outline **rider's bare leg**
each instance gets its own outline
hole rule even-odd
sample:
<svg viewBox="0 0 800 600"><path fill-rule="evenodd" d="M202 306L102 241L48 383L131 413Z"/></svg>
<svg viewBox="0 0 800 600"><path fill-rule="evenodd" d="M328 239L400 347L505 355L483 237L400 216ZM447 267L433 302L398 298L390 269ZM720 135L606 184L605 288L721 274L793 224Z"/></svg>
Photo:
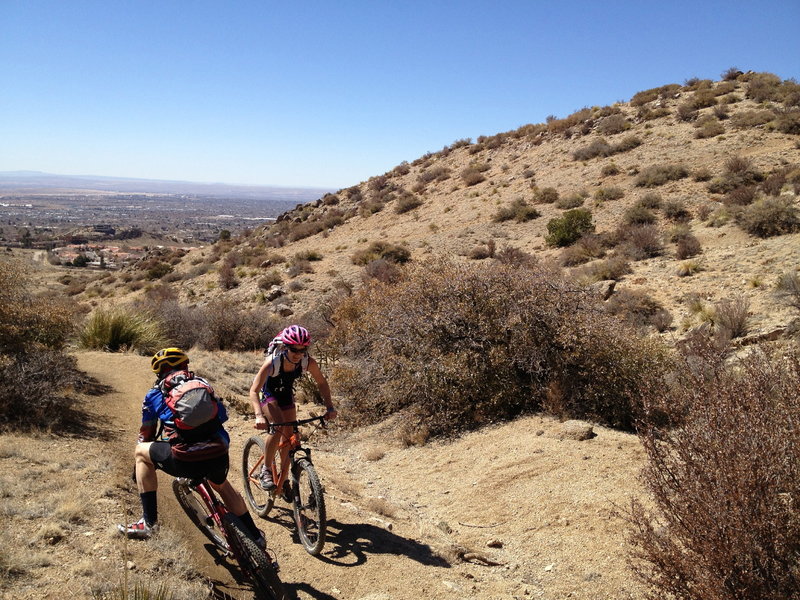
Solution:
<svg viewBox="0 0 800 600"><path fill-rule="evenodd" d="M135 449L135 465L137 486L140 494L157 490L158 483L156 469L150 457L150 442L138 443Z"/></svg>

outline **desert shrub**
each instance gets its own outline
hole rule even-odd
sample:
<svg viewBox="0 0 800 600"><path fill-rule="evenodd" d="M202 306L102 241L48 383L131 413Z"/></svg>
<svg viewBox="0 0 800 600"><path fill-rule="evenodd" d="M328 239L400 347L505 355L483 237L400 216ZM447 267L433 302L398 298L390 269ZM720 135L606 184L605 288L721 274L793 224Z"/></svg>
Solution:
<svg viewBox="0 0 800 600"><path fill-rule="evenodd" d="M588 210L580 208L566 211L560 218L555 218L550 220L547 225L548 234L545 238L546 243L551 246L560 247L568 246L575 242L585 233L593 231L595 227L592 221L592 213Z"/></svg>
<svg viewBox="0 0 800 600"><path fill-rule="evenodd" d="M730 117L729 108L728 104L717 104L713 109L712 113L719 121L726 120Z"/></svg>
<svg viewBox="0 0 800 600"><path fill-rule="evenodd" d="M585 283L591 283L599 281L614 280L619 280L626 275L632 273L628 257L623 254L616 254L606 259L593 262L576 270L573 275L577 281Z"/></svg>
<svg viewBox="0 0 800 600"><path fill-rule="evenodd" d="M260 289L269 290L272 286L276 286L281 284L283 280L283 277L280 272L276 269L272 269L260 278L259 279L257 284Z"/></svg>
<svg viewBox="0 0 800 600"><path fill-rule="evenodd" d="M689 102L692 107L696 109L700 109L710 107L716 105L716 91L712 89L703 89L697 91Z"/></svg>
<svg viewBox="0 0 800 600"><path fill-rule="evenodd" d="M695 106L690 102L684 102L677 107L676 112L676 116L679 121L688 122L694 121L698 117L698 112Z"/></svg>
<svg viewBox="0 0 800 600"><path fill-rule="evenodd" d="M588 233L581 236L576 243L563 249L559 259L560 265L570 267L582 264L594 259L603 257L606 251L601 236L592 233Z"/></svg>
<svg viewBox="0 0 800 600"><path fill-rule="evenodd" d="M444 166L436 166L424 171L417 177L417 181L421 183L426 184L436 181L438 182L447 180L450 176L451 172L449 168Z"/></svg>
<svg viewBox="0 0 800 600"><path fill-rule="evenodd" d="M573 159L577 161L583 161L600 156L610 156L614 154L614 150L611 144L609 144L605 139L599 139L592 142L587 146L579 149L573 152Z"/></svg>
<svg viewBox="0 0 800 600"><path fill-rule="evenodd" d="M785 273L780 276L775 288L776 295L785 301L791 306L800 311L800 274L796 271L791 271Z"/></svg>
<svg viewBox="0 0 800 600"><path fill-rule="evenodd" d="M631 225L621 227L616 233L622 244L621 251L627 256L633 260L643 260L663 254L664 246L661 235L658 229L655 225Z"/></svg>
<svg viewBox="0 0 800 600"><path fill-rule="evenodd" d="M629 151L641 145L642 143L641 139L634 135L630 135L623 138L620 142L613 146L614 153L620 153Z"/></svg>
<svg viewBox="0 0 800 600"><path fill-rule="evenodd" d="M517 198L508 205L500 208L492 217L493 222L504 222L510 220L514 220L517 222L525 222L539 217L540 213L521 198Z"/></svg>
<svg viewBox="0 0 800 600"><path fill-rule="evenodd" d="M485 181L486 178L483 174L486 169L482 168L481 166L471 165L462 170L460 176L463 182L468 186L473 186Z"/></svg>
<svg viewBox="0 0 800 600"><path fill-rule="evenodd" d="M621 188L614 186L610 187L602 187L596 190L594 194L594 198L599 201L609 201L619 199L624 197L624 192Z"/></svg>
<svg viewBox="0 0 800 600"><path fill-rule="evenodd" d="M700 254L702 247L698 239L693 234L687 234L682 236L677 240L676 251L676 258L682 260Z"/></svg>
<svg viewBox="0 0 800 600"><path fill-rule="evenodd" d="M266 348L280 324L279 320L269 309L262 307L251 310L242 310L236 303L226 300L219 300L208 304L202 311L202 328L196 332L197 336L196 344L205 350L213 351L218 350L251 351Z"/></svg>
<svg viewBox="0 0 800 600"><path fill-rule="evenodd" d="M652 224L656 222L657 218L655 214L650 210L638 204L635 204L626 210L623 216L623 221L629 225L635 225Z"/></svg>
<svg viewBox="0 0 800 600"><path fill-rule="evenodd" d="M741 206L746 206L752 204L757 197L758 193L757 187L754 185L742 185L726 193L723 198L723 202L728 205Z"/></svg>
<svg viewBox="0 0 800 600"><path fill-rule="evenodd" d="M493 258L501 264L518 268L522 267L527 268L534 266L537 262L536 258L532 255L516 247L506 245L495 253Z"/></svg>
<svg viewBox="0 0 800 600"><path fill-rule="evenodd" d="M631 125L622 114L614 114L609 116L608 116L601 119L597 126L597 131L602 135L612 135L620 133L628 129Z"/></svg>
<svg viewBox="0 0 800 600"><path fill-rule="evenodd" d="M775 125L778 130L783 133L794 135L800 134L800 110L795 109L778 111Z"/></svg>
<svg viewBox="0 0 800 600"><path fill-rule="evenodd" d="M704 139L714 137L722 134L726 131L724 125L714 118L709 119L704 119L697 122L697 130L694 136L699 139Z"/></svg>
<svg viewBox="0 0 800 600"><path fill-rule="evenodd" d="M654 108L644 106L637 109L637 118L642 121L646 121L653 120L664 117L670 114L670 110L664 107Z"/></svg>
<svg viewBox="0 0 800 600"><path fill-rule="evenodd" d="M75 360L62 351L74 329L75 306L69 301L41 297L33 294L29 272L21 264L12 259L2 258L0 262L0 426L16 428L57 427L67 419L71 408L77 398L71 391L84 379L77 370Z"/></svg>
<svg viewBox="0 0 800 600"><path fill-rule="evenodd" d="M784 352L759 350L729 368L708 345L699 355L685 361L672 385L652 388L645 399L646 413L638 432L649 461L642 477L653 503L650 508L634 500L631 512L631 538L635 548L636 572L651 589L648 598L698 598L718 600L779 600L800 597L800 568L797 561L797 549L800 545L800 525L794 499L800 496L800 406L796 400L800 382L800 355L796 346Z"/></svg>
<svg viewBox="0 0 800 600"><path fill-rule="evenodd" d="M382 259L399 264L405 263L410 260L411 254L407 248L401 245L387 242L377 241L370 244L368 248L356 252L352 255L351 260L355 265L365 265L377 259Z"/></svg>
<svg viewBox="0 0 800 600"><path fill-rule="evenodd" d="M639 187L656 187L664 184L670 181L681 179L688 176L688 170L682 165L673 164L669 165L653 165L645 168L637 177L634 184Z"/></svg>
<svg viewBox="0 0 800 600"><path fill-rule="evenodd" d="M313 273L314 270L311 264L311 261L294 256L289 262L286 271L287 274L292 278L304 273Z"/></svg>
<svg viewBox="0 0 800 600"><path fill-rule="evenodd" d="M777 198L769 197L763 198L744 208L736 215L736 223L749 234L764 238L800 231L800 215L790 199L781 197Z"/></svg>
<svg viewBox="0 0 800 600"><path fill-rule="evenodd" d="M781 101L781 80L778 76L771 73L757 73L752 75L749 79L747 87L746 97L760 103L768 100L777 101Z"/></svg>
<svg viewBox="0 0 800 600"><path fill-rule="evenodd" d="M785 170L781 170L776 172L775 172L766 177L759 187L766 194L772 196L779 196L787 180L785 175L787 174Z"/></svg>
<svg viewBox="0 0 800 600"><path fill-rule="evenodd" d="M413 267L402 281L390 286L375 284L366 286L340 305L331 342L342 359L334 374L338 392L343 398L343 411L353 423L373 422L399 412L436 435L469 429L544 408L563 416L588 418L619 427L630 427L641 385L662 370L666 355L657 342L640 338L613 317L598 310L595 296L543 269L521 269L493 263L455 264L439 260Z"/></svg>
<svg viewBox="0 0 800 600"><path fill-rule="evenodd" d="M734 66L724 71L721 75L721 79L726 82L730 81L731 82L736 80L739 76L743 74L738 68Z"/></svg>
<svg viewBox="0 0 800 600"><path fill-rule="evenodd" d="M656 192L648 192L643 195L637 200L636 205L649 209L653 209L653 210L661 208L663 200L660 194Z"/></svg>
<svg viewBox="0 0 800 600"><path fill-rule="evenodd" d="M664 331L672 322L671 316L660 303L643 291L622 289L615 292L605 303L605 309L611 313L620 317L632 325L641 328L653 327L660 331Z"/></svg>
<svg viewBox="0 0 800 600"><path fill-rule="evenodd" d="M545 188L537 188L534 192L533 201L537 204L551 204L555 202L559 199L559 193L554 187L547 187Z"/></svg>
<svg viewBox="0 0 800 600"><path fill-rule="evenodd" d="M680 277L685 277L693 275L701 271L702 267L700 263L696 261L692 260L686 260L681 263L676 270L676 274Z"/></svg>
<svg viewBox="0 0 800 600"><path fill-rule="evenodd" d="M665 217L671 221L676 222L686 222L691 220L691 214L687 208L685 202L681 200L669 200L663 204L662 209Z"/></svg>
<svg viewBox="0 0 800 600"><path fill-rule="evenodd" d="M375 199L371 199L361 203L359 207L359 215L364 218L381 211L385 206L384 202L380 200Z"/></svg>
<svg viewBox="0 0 800 600"><path fill-rule="evenodd" d="M718 332L723 335L725 339L732 339L744 336L747 332L750 318L749 311L750 304L748 299L743 296L739 296L732 298L724 299L715 304L714 309L714 324Z"/></svg>
<svg viewBox="0 0 800 600"><path fill-rule="evenodd" d="M764 175L753 163L751 159L738 156L733 156L726 161L723 174L709 183L708 190L713 193L726 193L738 187L756 184L764 179Z"/></svg>
<svg viewBox="0 0 800 600"><path fill-rule="evenodd" d="M324 223L315 220L313 221L306 221L299 223L293 224L290 229L288 235L290 241L297 241L315 235L325 229Z"/></svg>
<svg viewBox="0 0 800 600"><path fill-rule="evenodd" d="M397 263L382 258L378 258L365 265L365 277L369 279L374 279L386 284L396 282L401 278L402 272Z"/></svg>
<svg viewBox="0 0 800 600"><path fill-rule="evenodd" d="M699 168L694 171L691 174L692 179L697 182L701 182L708 181L712 179L712 174L709 169L705 168Z"/></svg>
<svg viewBox="0 0 800 600"><path fill-rule="evenodd" d="M736 113L730 120L733 126L740 129L756 127L770 122L774 120L776 115L772 110L766 109L759 110L749 110Z"/></svg>
<svg viewBox="0 0 800 600"><path fill-rule="evenodd" d="M620 169L619 166L612 162L603 166L601 170L601 175L606 176L612 176L620 173Z"/></svg>
<svg viewBox="0 0 800 600"><path fill-rule="evenodd" d="M238 286L239 284L233 265L228 261L226 260L219 269L218 274L218 281L221 288L227 290Z"/></svg>
<svg viewBox="0 0 800 600"><path fill-rule="evenodd" d="M78 343L82 348L115 352L133 350L143 355L155 353L159 349L167 345L168 340L163 331L163 324L148 313L121 308L99 309L90 315L78 333Z"/></svg>
<svg viewBox="0 0 800 600"><path fill-rule="evenodd" d="M635 107L640 106L660 98L663 99L671 97L682 88L679 84L670 84L658 87L638 92L631 99L630 104Z"/></svg>
<svg viewBox="0 0 800 600"><path fill-rule="evenodd" d="M563 210L577 208L583 205L585 200L583 195L579 193L574 193L560 197L554 204L555 207Z"/></svg>

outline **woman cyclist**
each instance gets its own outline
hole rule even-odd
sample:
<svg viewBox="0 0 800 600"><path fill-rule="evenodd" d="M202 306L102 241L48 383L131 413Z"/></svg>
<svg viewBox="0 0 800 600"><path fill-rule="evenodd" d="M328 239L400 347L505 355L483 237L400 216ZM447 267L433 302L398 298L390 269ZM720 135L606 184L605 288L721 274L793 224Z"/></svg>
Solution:
<svg viewBox="0 0 800 600"><path fill-rule="evenodd" d="M277 361L269 354L254 379L249 392L250 401L255 413L255 428L262 430L267 428L267 419L273 423L289 422L297 419L296 406L294 400L294 383L302 374L305 368L315 380L327 410L326 419L335 419L337 413L332 402L330 388L315 359L307 355L311 341L311 337L306 329L297 325L291 325L283 330L275 339L283 344L284 348ZM288 437L292 435L291 427L286 426L267 436L265 465L269 464L267 457L273 457L282 435ZM267 491L274 489L275 485L270 471L266 466L261 474L261 488ZM281 461L286 460L289 450L288 446L281 450Z"/></svg>

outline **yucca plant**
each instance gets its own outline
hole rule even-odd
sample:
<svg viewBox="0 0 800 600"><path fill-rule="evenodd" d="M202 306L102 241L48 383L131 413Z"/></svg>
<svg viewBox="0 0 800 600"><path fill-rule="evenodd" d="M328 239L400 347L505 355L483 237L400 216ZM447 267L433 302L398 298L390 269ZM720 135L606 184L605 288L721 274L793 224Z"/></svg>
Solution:
<svg viewBox="0 0 800 600"><path fill-rule="evenodd" d="M170 343L163 332L163 325L156 319L145 313L140 313L122 309L101 309L91 315L82 329L79 333L79 345L84 348L114 352L129 350L135 350L142 354L150 354Z"/></svg>

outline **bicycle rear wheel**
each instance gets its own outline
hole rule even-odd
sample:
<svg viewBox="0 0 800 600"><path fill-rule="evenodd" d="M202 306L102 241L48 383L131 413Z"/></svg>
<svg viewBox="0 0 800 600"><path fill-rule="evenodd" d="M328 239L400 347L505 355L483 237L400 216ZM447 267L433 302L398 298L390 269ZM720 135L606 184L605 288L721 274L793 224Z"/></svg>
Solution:
<svg viewBox="0 0 800 600"><path fill-rule="evenodd" d="M296 462L293 502L293 513L300 540L307 552L312 555L318 555L324 546L326 533L326 513L323 487L312 463L306 459L301 459Z"/></svg>
<svg viewBox="0 0 800 600"><path fill-rule="evenodd" d="M250 508L260 517L266 517L274 506L275 496L269 492L262 489L260 485L260 474L264 463L263 458L265 450L264 440L259 436L253 436L247 440L243 449L242 462L242 469L244 496Z"/></svg>
<svg viewBox="0 0 800 600"><path fill-rule="evenodd" d="M230 549L224 533L217 524L210 510L201 496L185 478L175 478L172 485L177 500L190 519L211 542L224 553L228 553Z"/></svg>
<svg viewBox="0 0 800 600"><path fill-rule="evenodd" d="M269 600L284 600L287 596L282 583L277 573L277 564L273 562L266 552L260 548L248 533L245 527L239 518L230 513L226 513L223 517L223 524L231 542L235 547L235 554L242 570L253 582L257 597Z"/></svg>

